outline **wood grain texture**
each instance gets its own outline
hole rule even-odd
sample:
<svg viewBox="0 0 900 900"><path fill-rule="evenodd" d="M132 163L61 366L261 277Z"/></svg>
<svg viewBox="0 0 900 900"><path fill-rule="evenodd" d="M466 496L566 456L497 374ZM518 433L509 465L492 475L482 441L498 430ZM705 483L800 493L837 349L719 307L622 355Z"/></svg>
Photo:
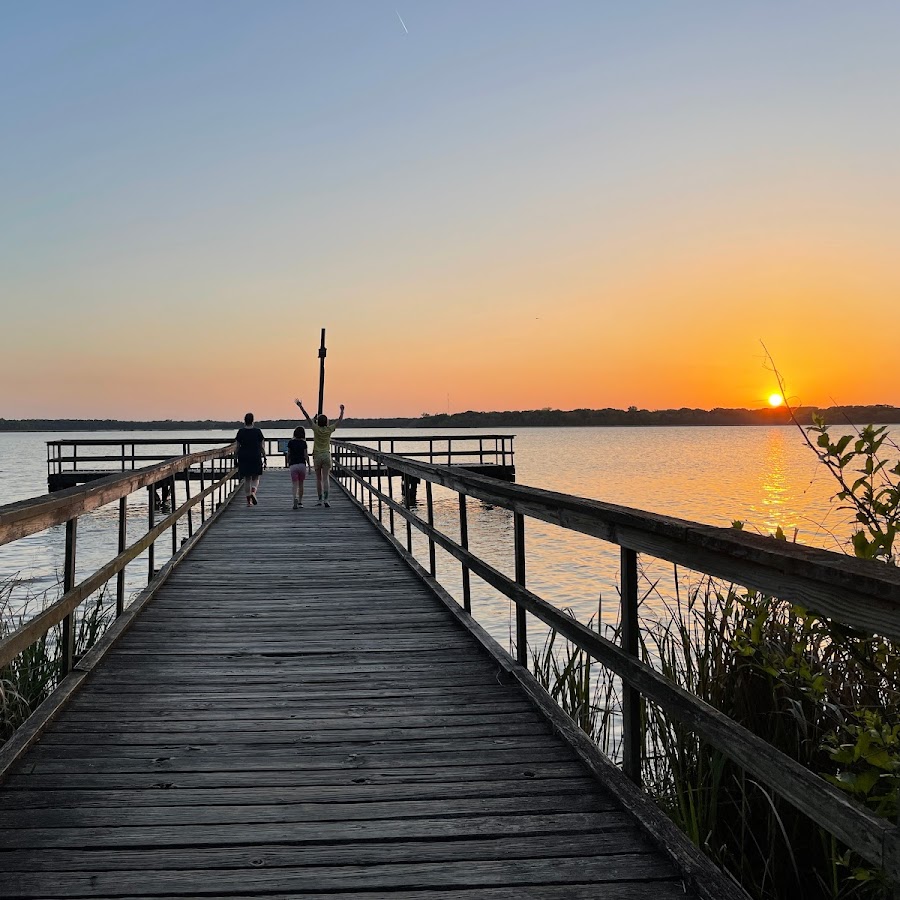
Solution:
<svg viewBox="0 0 900 900"><path fill-rule="evenodd" d="M657 900L686 897L681 874L614 794L606 790L503 671L340 492L334 491L331 508L292 510L286 473L264 474L258 508L232 503L103 659L94 664L80 692L10 772L0 792L0 897L168 897L227 896L447 898L462 900L581 897Z"/></svg>

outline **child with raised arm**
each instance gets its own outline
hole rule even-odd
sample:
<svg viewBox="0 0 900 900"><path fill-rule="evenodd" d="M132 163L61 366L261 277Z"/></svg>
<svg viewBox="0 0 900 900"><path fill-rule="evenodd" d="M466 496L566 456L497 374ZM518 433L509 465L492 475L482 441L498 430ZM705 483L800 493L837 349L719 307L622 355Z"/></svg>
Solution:
<svg viewBox="0 0 900 900"><path fill-rule="evenodd" d="M300 409L313 431L313 462L316 475L316 481L318 501L316 505L330 507L329 498L329 481L332 462L331 460L330 445L331 436L343 419L345 406L340 404L340 416L334 424L329 425L327 416L323 414L318 416L313 420L304 408L300 400L295 398L295 403Z"/></svg>

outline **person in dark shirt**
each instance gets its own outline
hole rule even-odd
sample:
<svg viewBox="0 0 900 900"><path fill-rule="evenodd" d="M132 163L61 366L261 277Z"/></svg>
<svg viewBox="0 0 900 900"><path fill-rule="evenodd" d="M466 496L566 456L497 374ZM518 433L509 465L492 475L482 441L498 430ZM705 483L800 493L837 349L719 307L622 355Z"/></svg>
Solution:
<svg viewBox="0 0 900 900"><path fill-rule="evenodd" d="M257 491L261 474L265 465L265 439L260 429L254 426L254 417L252 413L247 413L244 418L244 427L240 428L236 436L237 450L236 455L239 474L244 480L248 507L257 505Z"/></svg>
<svg viewBox="0 0 900 900"><path fill-rule="evenodd" d="M304 427L298 427L294 430L293 437L287 444L288 462L293 490L293 509L302 508L305 479L308 472L308 450Z"/></svg>

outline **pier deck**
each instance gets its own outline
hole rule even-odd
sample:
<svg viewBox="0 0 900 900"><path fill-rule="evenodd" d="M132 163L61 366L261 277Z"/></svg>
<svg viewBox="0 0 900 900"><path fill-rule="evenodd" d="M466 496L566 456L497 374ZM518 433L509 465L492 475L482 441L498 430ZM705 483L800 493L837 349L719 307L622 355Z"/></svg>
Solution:
<svg viewBox="0 0 900 900"><path fill-rule="evenodd" d="M0 897L155 897L504 898L656 900L691 897L672 863L613 796L589 772L515 684L505 683L496 663L337 488L329 510L310 505L293 512L286 472L263 477L259 507L247 508L239 495L100 664L86 684L0 787Z"/></svg>

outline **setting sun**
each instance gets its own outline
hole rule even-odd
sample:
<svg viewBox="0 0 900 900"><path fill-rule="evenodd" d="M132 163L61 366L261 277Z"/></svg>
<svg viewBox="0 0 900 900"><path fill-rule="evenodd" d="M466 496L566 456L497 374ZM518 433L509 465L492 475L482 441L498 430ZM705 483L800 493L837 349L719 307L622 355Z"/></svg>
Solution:
<svg viewBox="0 0 900 900"><path fill-rule="evenodd" d="M778 393L774 393L769 396L768 401L770 405L774 408L783 405L784 401L782 395Z"/></svg>

